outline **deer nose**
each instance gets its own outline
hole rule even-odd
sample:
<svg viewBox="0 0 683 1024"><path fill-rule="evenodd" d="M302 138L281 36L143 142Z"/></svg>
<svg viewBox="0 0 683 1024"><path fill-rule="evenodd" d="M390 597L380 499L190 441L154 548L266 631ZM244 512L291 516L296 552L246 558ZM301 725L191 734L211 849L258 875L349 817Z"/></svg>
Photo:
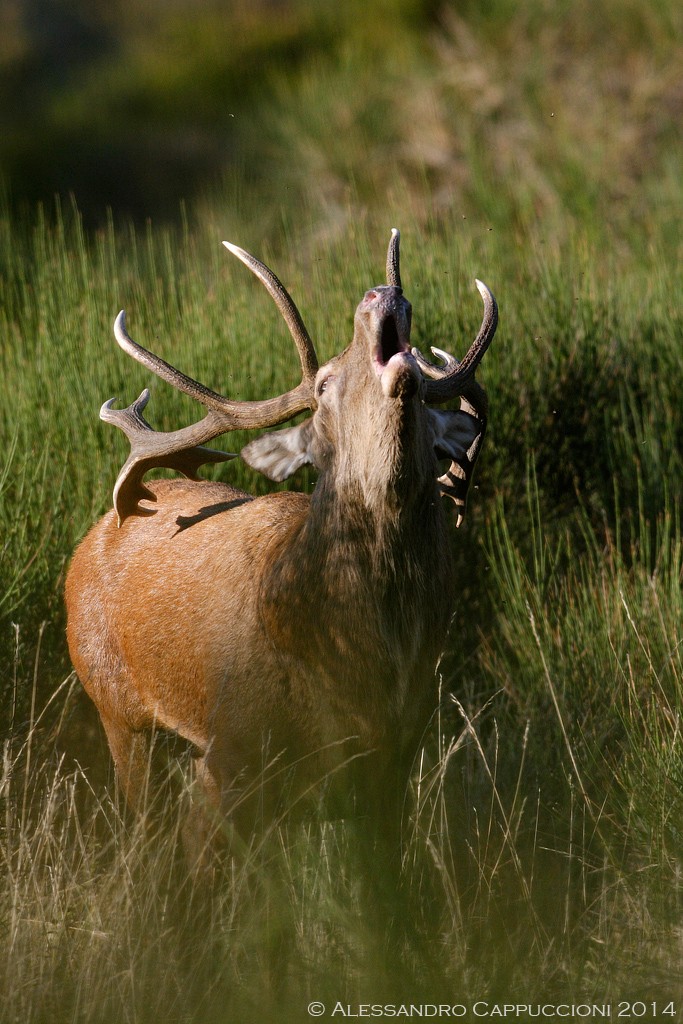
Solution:
<svg viewBox="0 0 683 1024"><path fill-rule="evenodd" d="M378 286L365 293L362 305L371 306L377 303L383 303L389 306L394 305L402 298L403 292L402 288L395 286Z"/></svg>

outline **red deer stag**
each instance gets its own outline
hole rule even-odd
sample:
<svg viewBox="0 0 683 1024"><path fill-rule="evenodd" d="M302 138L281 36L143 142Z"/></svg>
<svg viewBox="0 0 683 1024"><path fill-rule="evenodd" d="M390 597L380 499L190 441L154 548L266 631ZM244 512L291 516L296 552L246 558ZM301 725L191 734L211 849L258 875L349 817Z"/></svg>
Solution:
<svg viewBox="0 0 683 1024"><path fill-rule="evenodd" d="M322 779L370 816L400 799L417 745L437 700L435 673L453 610L455 586L443 494L455 500L458 526L486 426L487 399L473 375L497 328L497 304L484 284L476 282L485 306L482 327L462 362L435 348L442 365L430 364L410 343L411 305L403 296L399 267L399 232L393 230L387 258L387 283L367 292L356 310L353 340L344 351L319 368L313 345L291 296L268 268L239 247L223 243L260 279L284 317L299 354L303 379L291 392L261 401L233 401L190 378L128 337L123 311L116 320L114 336L126 354L209 409L202 421L170 433L154 432L141 415L150 395L146 390L128 409L117 411L107 401L100 416L126 432L132 448L115 486L114 508L91 530L75 554L66 583L69 647L79 678L99 711L121 785L130 804L139 806L146 782L150 738L154 729L171 730L191 743L199 780L211 805L236 815L238 830L250 827L243 795L271 764L271 778L294 780L293 793L304 793ZM299 425L257 437L242 449L241 458L273 480L282 481L307 462L318 470L313 494L287 492L254 497L226 484L196 479L199 465L235 457L203 447L206 441L234 429L275 427L307 409L313 414ZM151 490L142 479L153 466L179 469L190 480L157 480ZM260 782L260 813L276 814L279 787ZM460 407L432 409L456 399ZM451 463L441 476L440 459Z"/></svg>

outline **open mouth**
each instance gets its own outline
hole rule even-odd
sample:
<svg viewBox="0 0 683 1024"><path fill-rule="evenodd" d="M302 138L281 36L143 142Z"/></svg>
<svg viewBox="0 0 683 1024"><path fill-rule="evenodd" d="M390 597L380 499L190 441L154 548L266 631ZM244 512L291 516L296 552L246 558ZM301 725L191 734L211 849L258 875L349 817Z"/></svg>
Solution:
<svg viewBox="0 0 683 1024"><path fill-rule="evenodd" d="M401 338L396 320L393 314L389 314L383 319L379 338L374 355L375 367L377 372L380 377L389 362L396 355L410 353L411 349L408 341Z"/></svg>
<svg viewBox="0 0 683 1024"><path fill-rule="evenodd" d="M388 316L384 321L381 332L379 359L385 365L391 357L404 349L400 342L396 322L393 316Z"/></svg>
<svg viewBox="0 0 683 1024"><path fill-rule="evenodd" d="M414 362L410 344L411 316L411 306L403 297L401 289L393 286L377 286L366 293L357 311L357 315L364 324L364 333L369 336L372 363L377 376L382 378L390 363L396 370L404 363Z"/></svg>

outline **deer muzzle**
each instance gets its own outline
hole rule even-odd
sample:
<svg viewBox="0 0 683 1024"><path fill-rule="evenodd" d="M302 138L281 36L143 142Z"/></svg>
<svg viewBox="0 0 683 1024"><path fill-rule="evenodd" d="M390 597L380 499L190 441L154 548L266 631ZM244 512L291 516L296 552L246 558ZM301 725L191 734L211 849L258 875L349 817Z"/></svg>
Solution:
<svg viewBox="0 0 683 1024"><path fill-rule="evenodd" d="M357 315L365 327L365 333L369 340L373 368L380 380L385 397L408 397L416 392L421 376L417 362L412 353L410 341L411 305L403 296L401 288L396 286L379 286L367 292L358 308Z"/></svg>

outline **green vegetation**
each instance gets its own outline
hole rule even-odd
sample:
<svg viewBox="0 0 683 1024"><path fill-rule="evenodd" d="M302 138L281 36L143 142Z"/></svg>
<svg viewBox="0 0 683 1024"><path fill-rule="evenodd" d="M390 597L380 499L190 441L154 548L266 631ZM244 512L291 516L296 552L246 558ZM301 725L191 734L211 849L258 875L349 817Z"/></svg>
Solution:
<svg viewBox="0 0 683 1024"><path fill-rule="evenodd" d="M82 8L94 44L46 87L29 91L45 149L67 180L69 139L79 139L80 185L101 166L103 192L85 195L86 228L74 202L0 211L0 437L0 713L7 724L0 789L2 1021L305 1020L308 1002L613 1002L638 999L683 1007L681 960L683 772L682 543L679 513L683 492L680 203L681 9L673 0L581 3L288 3L275 19L268 4L145 4L145 16L121 0L107 16ZM298 361L278 314L246 270L219 246L225 236L264 257L291 290L323 358L348 342L356 302L381 276L389 228L401 227L404 285L414 307L414 343L462 352L480 322L474 276L484 278L499 299L502 325L479 375L490 396L491 424L464 528L452 537L463 591L441 668L443 701L416 768L405 832L405 876L418 910L400 962L386 963L379 922L368 922L357 877L352 830L342 823L283 827L230 871L210 898L193 893L178 864L178 799L146 827L119 816L99 726L69 672L61 597L65 567L76 542L105 508L126 449L122 436L96 419L101 402L114 395L127 404L149 385L149 420L165 429L198 418L196 408L119 353L110 328L124 304L131 335L212 387L239 398L260 397L295 383ZM0 17L4 84L37 82L36 54L11 26L11 3ZM22 195L16 176L38 166L27 127L18 116L0 144L10 194ZM192 141L191 125L221 156L183 156L184 187L155 161L155 138ZM258 492L272 487L237 460L204 472ZM264 951L286 933L290 956L282 988L274 994ZM139 177L121 174L131 194L111 192L114 214L103 210L110 170L136 166ZM118 209L151 212L153 190L159 201L154 226L132 226ZM169 212L182 194L189 200L175 225ZM231 435L224 446L237 451L245 438ZM292 486L312 487L303 473Z"/></svg>

